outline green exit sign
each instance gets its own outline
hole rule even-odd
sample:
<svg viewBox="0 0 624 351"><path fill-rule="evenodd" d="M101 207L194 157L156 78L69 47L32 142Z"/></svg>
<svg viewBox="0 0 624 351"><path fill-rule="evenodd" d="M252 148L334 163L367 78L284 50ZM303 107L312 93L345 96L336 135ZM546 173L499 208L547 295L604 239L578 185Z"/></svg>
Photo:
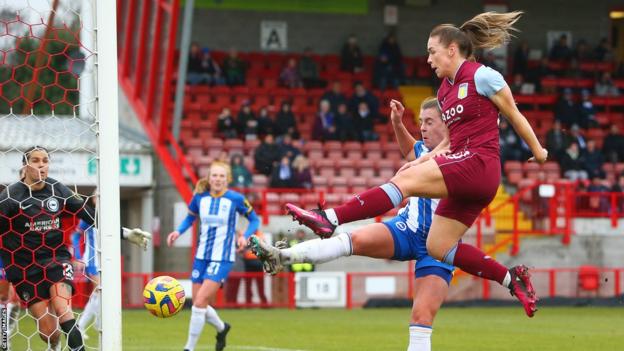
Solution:
<svg viewBox="0 0 624 351"><path fill-rule="evenodd" d="M141 174L141 160L139 157L131 156L120 156L120 175L125 176L135 176ZM95 175L97 172L97 164L96 159L93 158L88 161L88 175Z"/></svg>

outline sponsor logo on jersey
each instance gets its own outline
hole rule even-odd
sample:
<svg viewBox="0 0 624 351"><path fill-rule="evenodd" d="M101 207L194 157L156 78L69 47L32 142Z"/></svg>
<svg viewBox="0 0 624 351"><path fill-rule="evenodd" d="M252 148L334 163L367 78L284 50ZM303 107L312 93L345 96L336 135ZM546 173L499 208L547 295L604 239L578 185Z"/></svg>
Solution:
<svg viewBox="0 0 624 351"><path fill-rule="evenodd" d="M404 231L408 228L407 227L406 223L402 222L396 222L395 225L399 230Z"/></svg>
<svg viewBox="0 0 624 351"><path fill-rule="evenodd" d="M470 151L468 150L464 151L448 155L446 155L446 158L454 160L461 159L466 157L470 155Z"/></svg>
<svg viewBox="0 0 624 351"><path fill-rule="evenodd" d="M462 104L459 104L443 112L442 117L444 122L446 122L450 119L464 112L464 108Z"/></svg>
<svg viewBox="0 0 624 351"><path fill-rule="evenodd" d="M53 212L57 212L59 209L59 203L57 199L55 198L51 198L47 201L46 206L46 207L49 211Z"/></svg>
<svg viewBox="0 0 624 351"><path fill-rule="evenodd" d="M458 92L458 96L457 94L458 99L463 99L467 97L468 93L468 83L463 83L459 85Z"/></svg>
<svg viewBox="0 0 624 351"><path fill-rule="evenodd" d="M61 228L60 227L60 221L58 217L56 218L49 219L43 220L39 220L25 223L24 226L30 231L39 231L39 232L52 230Z"/></svg>

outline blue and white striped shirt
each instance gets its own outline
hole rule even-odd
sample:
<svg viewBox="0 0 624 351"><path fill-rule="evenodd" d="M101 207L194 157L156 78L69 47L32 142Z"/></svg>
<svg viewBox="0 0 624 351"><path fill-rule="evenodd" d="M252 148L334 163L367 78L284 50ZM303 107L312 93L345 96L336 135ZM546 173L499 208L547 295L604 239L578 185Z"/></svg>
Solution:
<svg viewBox="0 0 624 351"><path fill-rule="evenodd" d="M414 197L410 197L407 205L398 212L398 215L403 217L409 229L415 232L419 230L423 233L428 233L430 227L432 222L433 215L439 203L439 199L434 199ZM418 158L430 151L422 141L417 141L414 145L415 158Z"/></svg>
<svg viewBox="0 0 624 351"><path fill-rule="evenodd" d="M77 227L78 231L73 234L72 240L74 248L74 255L76 259L81 259L87 267L92 267L99 268L99 262L97 252L98 245L96 239L96 230L95 226L88 223L81 219ZM83 232L85 237L84 252L81 252L80 243L80 236Z"/></svg>
<svg viewBox="0 0 624 351"><path fill-rule="evenodd" d="M200 259L214 261L223 261L234 262L236 250L236 226L239 214L245 215L250 222L244 237L248 237L258 229L259 221L251 205L242 194L228 189L223 195L216 197L212 197L209 191L199 194L194 195L189 205L189 211L199 217L200 221L200 233L195 258Z"/></svg>

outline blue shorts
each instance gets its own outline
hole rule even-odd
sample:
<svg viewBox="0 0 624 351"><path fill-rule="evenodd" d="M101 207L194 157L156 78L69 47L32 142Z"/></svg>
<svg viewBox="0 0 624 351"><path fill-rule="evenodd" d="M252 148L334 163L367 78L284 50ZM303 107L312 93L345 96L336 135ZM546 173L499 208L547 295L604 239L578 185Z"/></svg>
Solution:
<svg viewBox="0 0 624 351"><path fill-rule="evenodd" d="M233 262L223 261L214 261L198 259L196 258L194 261L191 275L191 279L193 283L201 284L204 280L208 279L214 281L218 283L223 283L227 278L233 266Z"/></svg>
<svg viewBox="0 0 624 351"><path fill-rule="evenodd" d="M6 273L4 267L4 265L1 258L0 259L0 280L7 280Z"/></svg>
<svg viewBox="0 0 624 351"><path fill-rule="evenodd" d="M439 276L449 284L453 276L454 266L443 263L435 259L429 255L426 248L427 232L421 230L413 231L409 228L404 218L399 215L389 220L382 222L387 226L391 233L394 241L394 251L393 260L402 261L416 260L415 269L415 277L418 278L433 275Z"/></svg>

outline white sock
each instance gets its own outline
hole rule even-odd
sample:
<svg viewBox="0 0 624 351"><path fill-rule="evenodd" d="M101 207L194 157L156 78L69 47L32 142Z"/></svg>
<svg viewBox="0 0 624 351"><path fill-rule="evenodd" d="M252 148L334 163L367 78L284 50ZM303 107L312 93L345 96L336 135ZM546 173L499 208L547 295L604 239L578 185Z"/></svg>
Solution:
<svg viewBox="0 0 624 351"><path fill-rule="evenodd" d="M86 331L91 320L94 316L98 321L100 305L99 292L94 291L91 295L86 305L84 310L80 316L78 322L78 326L81 331ZM98 328L99 331L99 325Z"/></svg>
<svg viewBox="0 0 624 351"><path fill-rule="evenodd" d="M508 271L501 285L508 288L510 287L511 280L511 276L509 272L510 271Z"/></svg>
<svg viewBox="0 0 624 351"><path fill-rule="evenodd" d="M190 351L193 351L202 331L205 324L205 319L206 309L192 306L192 312L190 320L188 337L186 345L184 348Z"/></svg>
<svg viewBox="0 0 624 351"><path fill-rule="evenodd" d="M424 326L416 325L410 325L409 330L409 343L407 351L431 351L431 340L432 328Z"/></svg>
<svg viewBox="0 0 624 351"><path fill-rule="evenodd" d="M333 225L337 226L340 224L338 220L337 216L334 210L335 209L326 209L324 211L327 218Z"/></svg>
<svg viewBox="0 0 624 351"><path fill-rule="evenodd" d="M221 320L216 311L212 306L208 305L205 311L205 322L210 324L214 326L218 332L222 331L225 327L225 323Z"/></svg>
<svg viewBox="0 0 624 351"><path fill-rule="evenodd" d="M285 264L300 263L304 262L309 263L322 263L330 261L343 256L350 256L352 253L351 235L347 233L341 233L329 239L314 239L297 244L290 248L281 250L281 255Z"/></svg>

